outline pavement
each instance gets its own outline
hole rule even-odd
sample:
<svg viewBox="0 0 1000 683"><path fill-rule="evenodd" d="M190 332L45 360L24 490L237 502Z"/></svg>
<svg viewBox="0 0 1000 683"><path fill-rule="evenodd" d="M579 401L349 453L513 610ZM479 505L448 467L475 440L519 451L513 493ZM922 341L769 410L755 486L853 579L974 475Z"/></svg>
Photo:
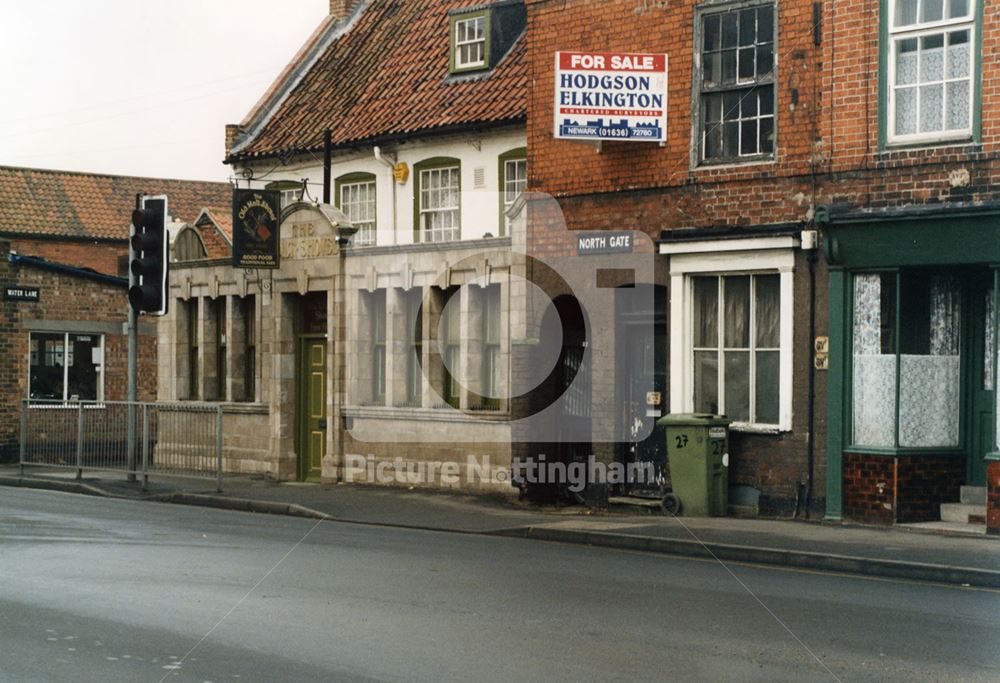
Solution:
<svg viewBox="0 0 1000 683"><path fill-rule="evenodd" d="M119 473L88 474L76 481L74 471L27 469L22 477L17 466L1 466L0 485L60 490L104 497L154 501L372 525L480 535L512 537L735 562L993 588L1000 588L1000 538L921 532L909 527L874 527L816 521L758 519L673 517L659 514L614 511L597 512L580 507L544 507L500 498L429 490L347 484L335 485L276 483L261 478L236 476L226 478L223 494L215 491L214 481L156 478L146 492Z"/></svg>

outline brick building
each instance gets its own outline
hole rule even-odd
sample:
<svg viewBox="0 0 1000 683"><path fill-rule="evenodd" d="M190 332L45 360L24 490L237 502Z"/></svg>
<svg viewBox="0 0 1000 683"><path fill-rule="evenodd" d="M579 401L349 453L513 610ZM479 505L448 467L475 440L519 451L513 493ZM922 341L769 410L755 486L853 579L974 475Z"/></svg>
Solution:
<svg viewBox="0 0 1000 683"><path fill-rule="evenodd" d="M729 481L743 501L758 499L762 511L789 511L797 505L825 515L886 523L938 519L941 504L957 503L962 485L984 486L989 453L996 453L995 267L1000 261L996 187L1000 70L989 56L1000 39L999 15L976 0L940 3L899 0L812 1L602 2L529 0L527 41L532 93L528 105L529 190L554 195L570 230L640 230L657 243L653 280L657 334L654 382L672 412L724 412L733 419ZM554 139L555 51L667 54L669 61L667 137L664 144L606 141L598 146ZM572 259L575 244L540 220L531 222L527 241L533 254ZM619 409L630 390L618 380L594 402L594 413ZM630 457L607 447L603 457Z"/></svg>
<svg viewBox="0 0 1000 683"><path fill-rule="evenodd" d="M127 337L122 333L127 311L127 244L129 217L137 193L167 194L173 216L193 221L203 207L227 202L231 191L228 184L150 179L6 167L0 167L0 283L3 287L2 316L4 333L0 348L0 459L15 460L18 446L18 414L23 398L56 401L91 400L125 400L127 393ZM156 397L156 325L140 323L139 399L147 401Z"/></svg>

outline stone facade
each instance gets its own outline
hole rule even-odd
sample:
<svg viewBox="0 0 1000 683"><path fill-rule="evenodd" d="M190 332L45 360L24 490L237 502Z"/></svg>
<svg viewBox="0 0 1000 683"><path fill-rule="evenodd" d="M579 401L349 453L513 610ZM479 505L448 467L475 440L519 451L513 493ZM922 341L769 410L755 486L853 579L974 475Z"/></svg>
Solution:
<svg viewBox="0 0 1000 683"><path fill-rule="evenodd" d="M265 474L277 480L370 481L366 463L381 466L378 482L428 486L460 486L466 489L510 495L510 430L504 405L484 412L470 389L462 392L454 408L444 399L444 371L436 340L444 292L456 292L463 332L463 366L455 375L463 387L475 387L477 361L469 341L476 337L475 300L483 286L496 286L506 302L510 267L510 239L492 238L428 245L348 248L341 259L335 231L322 209L303 202L285 209L281 230L284 258L278 271L235 271L227 261L176 262L172 268L170 313L161 320L159 390L161 400L219 401L224 415L224 466L227 471ZM304 471L300 417L303 411L303 339L325 339L325 430L322 465L317 472ZM377 401L372 394L372 343L367 299L376 294L385 298L385 392ZM419 300L424 331L418 396L407 395L407 300ZM403 478L406 470L431 463L455 463L457 484L444 480L432 470L411 481ZM507 357L507 342L502 340L501 357Z"/></svg>

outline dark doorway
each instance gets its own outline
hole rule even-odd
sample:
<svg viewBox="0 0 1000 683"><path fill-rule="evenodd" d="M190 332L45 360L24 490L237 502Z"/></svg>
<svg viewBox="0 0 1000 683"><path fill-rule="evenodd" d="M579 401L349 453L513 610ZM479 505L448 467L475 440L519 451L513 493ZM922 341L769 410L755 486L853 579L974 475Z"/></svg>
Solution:
<svg viewBox="0 0 1000 683"><path fill-rule="evenodd" d="M655 424L662 415L666 401L666 292L664 286L641 284L633 288L618 290L616 298L616 390L618 453L619 461L627 466L628 478L624 493L641 496L660 497L668 480L664 434ZM640 287L648 290L634 295Z"/></svg>

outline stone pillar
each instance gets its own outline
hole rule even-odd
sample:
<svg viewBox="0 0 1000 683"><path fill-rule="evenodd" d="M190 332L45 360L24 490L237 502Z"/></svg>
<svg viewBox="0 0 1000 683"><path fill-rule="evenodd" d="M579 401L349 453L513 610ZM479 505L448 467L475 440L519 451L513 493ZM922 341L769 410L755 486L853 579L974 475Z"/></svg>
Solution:
<svg viewBox="0 0 1000 683"><path fill-rule="evenodd" d="M199 324L198 345L199 350L198 369L200 396L200 400L218 400L221 396L224 388L222 384L223 378L218 377L219 331L217 325L217 306L224 305L224 300L202 298L200 302L198 320Z"/></svg>
<svg viewBox="0 0 1000 683"><path fill-rule="evenodd" d="M268 384L271 431L271 455L273 459L272 474L281 481L296 478L296 454L294 450L295 418L295 313L301 299L295 295L275 293L272 297L271 315L268 322L273 326L273 335L270 347L269 379Z"/></svg>
<svg viewBox="0 0 1000 683"><path fill-rule="evenodd" d="M406 400L406 378L408 342L407 325L408 309L407 292L398 288L387 288L386 293L386 384L385 406L398 406Z"/></svg>
<svg viewBox="0 0 1000 683"><path fill-rule="evenodd" d="M225 333L227 352L226 375L224 379L226 391L225 395L229 401L245 401L244 378L246 345L245 340L246 326L241 298L229 295L226 299L225 326Z"/></svg>
<svg viewBox="0 0 1000 683"><path fill-rule="evenodd" d="M158 393L162 399L170 400L193 399L198 397L193 395L190 379L191 375L191 356L192 324L197 330L197 314L192 315L192 309L197 309L197 299L183 300L178 299L165 320L161 323L172 327L173 331L173 361L172 365L173 373L169 387L158 387Z"/></svg>

